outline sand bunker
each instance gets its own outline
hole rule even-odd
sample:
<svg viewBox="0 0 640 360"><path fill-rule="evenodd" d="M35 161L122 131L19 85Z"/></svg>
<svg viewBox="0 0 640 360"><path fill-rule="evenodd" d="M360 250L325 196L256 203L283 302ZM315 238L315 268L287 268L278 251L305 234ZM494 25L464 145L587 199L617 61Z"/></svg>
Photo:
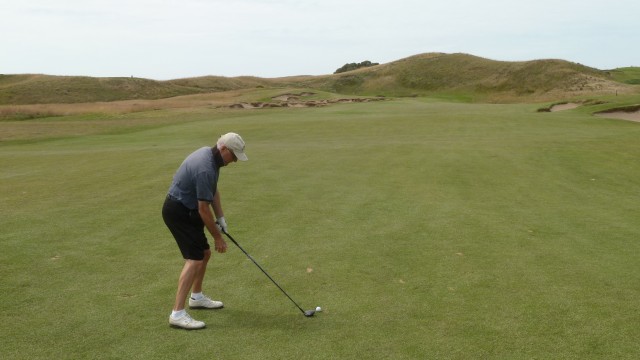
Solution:
<svg viewBox="0 0 640 360"><path fill-rule="evenodd" d="M632 121L636 122L640 122L640 105L636 105L629 107L625 108L613 109L611 111L607 112L594 113L595 116L605 118L618 119ZM568 110L574 109L581 106L585 104L598 104L603 102L596 102L590 101L585 103L564 103L553 105L551 107L537 110L540 112L542 111L553 112Z"/></svg>
<svg viewBox="0 0 640 360"><path fill-rule="evenodd" d="M560 104L554 105L548 110L552 112L574 109L580 106L582 104L574 103L563 103L565 104Z"/></svg>
<svg viewBox="0 0 640 360"><path fill-rule="evenodd" d="M346 98L322 100L304 100L300 98L316 95L315 93L307 92L296 94L284 94L273 97L271 102L245 102L229 105L230 108L239 109L253 109L276 108L281 108L286 107L293 108L316 107L320 107L338 103L359 103L385 100L385 97L363 98Z"/></svg>
<svg viewBox="0 0 640 360"><path fill-rule="evenodd" d="M599 113L593 115L604 118L609 118L626 120L631 121L640 122L640 110L638 110L634 112L628 112L620 111L605 113Z"/></svg>

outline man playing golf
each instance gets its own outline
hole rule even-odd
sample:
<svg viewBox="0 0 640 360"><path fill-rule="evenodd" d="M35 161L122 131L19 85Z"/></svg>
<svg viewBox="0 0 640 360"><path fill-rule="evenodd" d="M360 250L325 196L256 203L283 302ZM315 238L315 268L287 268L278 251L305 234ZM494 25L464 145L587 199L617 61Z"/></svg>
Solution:
<svg viewBox="0 0 640 360"><path fill-rule="evenodd" d="M204 147L195 151L184 160L175 174L162 209L163 220L174 237L185 261L179 280L173 311L169 318L170 326L188 329L199 329L205 327L205 323L192 319L185 309L186 298L190 290L189 307L194 308L202 308L215 309L224 307L222 302L213 300L202 294L202 287L207 265L212 253L204 231L205 227L213 237L215 250L222 254L228 249L219 228L227 229L217 184L221 168L238 160L244 161L249 160L244 152L245 143L237 133L227 133L219 138L215 147Z"/></svg>

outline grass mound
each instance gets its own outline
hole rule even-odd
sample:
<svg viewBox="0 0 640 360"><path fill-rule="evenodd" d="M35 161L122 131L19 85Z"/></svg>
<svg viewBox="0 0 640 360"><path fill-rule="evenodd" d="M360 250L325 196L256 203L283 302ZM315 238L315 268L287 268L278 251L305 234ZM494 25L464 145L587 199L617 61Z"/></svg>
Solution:
<svg viewBox="0 0 640 360"><path fill-rule="evenodd" d="M616 81L628 84L636 85L640 85L640 67L623 67L625 68L620 68L609 71L611 75Z"/></svg>
<svg viewBox="0 0 640 360"><path fill-rule="evenodd" d="M630 85L638 80L637 71L632 68L606 72L561 60L538 60L523 62L511 62L495 61L465 54L428 53L414 56L389 63L337 74L318 76L297 76L268 79L247 76L231 78L212 76L162 81L133 78L107 78L69 77L38 75L0 75L0 104L22 104L75 103L140 99L157 99L185 95L240 90L271 88L301 88L353 95L376 96L435 96L461 101L492 102L516 102L549 101L567 97L638 93L638 88Z"/></svg>
<svg viewBox="0 0 640 360"><path fill-rule="evenodd" d="M157 99L201 92L200 90L165 82L136 78L104 78L69 76L30 75L0 75L0 104L71 103L77 103L101 101L111 101L133 99Z"/></svg>
<svg viewBox="0 0 640 360"><path fill-rule="evenodd" d="M465 54L445 54L434 53L419 55L375 67L350 72L332 79L330 85L335 91L349 93L383 94L396 96L419 95L442 96L448 94L452 98L480 101L548 101L554 98L606 93L632 91L624 86L611 80L606 72L561 60L539 60L523 62L506 62L489 60ZM319 81L316 86L323 86Z"/></svg>

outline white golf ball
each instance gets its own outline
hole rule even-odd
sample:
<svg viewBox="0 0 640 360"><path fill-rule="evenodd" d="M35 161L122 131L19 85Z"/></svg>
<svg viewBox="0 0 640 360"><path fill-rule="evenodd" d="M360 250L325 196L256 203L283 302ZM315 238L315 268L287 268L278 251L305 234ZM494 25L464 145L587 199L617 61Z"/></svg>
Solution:
<svg viewBox="0 0 640 360"><path fill-rule="evenodd" d="M316 312L321 312L322 310L323 309L319 306L317 307L316 308Z"/></svg>

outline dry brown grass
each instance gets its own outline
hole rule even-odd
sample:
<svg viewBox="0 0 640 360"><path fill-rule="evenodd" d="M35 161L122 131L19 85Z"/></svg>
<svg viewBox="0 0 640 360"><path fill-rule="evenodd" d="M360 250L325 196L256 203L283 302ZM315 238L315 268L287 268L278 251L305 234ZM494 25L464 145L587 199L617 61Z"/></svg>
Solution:
<svg viewBox="0 0 640 360"><path fill-rule="evenodd" d="M126 116L124 120L120 115L156 110L165 110L170 112L173 108L182 111L196 112L221 105L243 95L241 92L231 91L232 92L184 96L155 100L132 100L108 102L69 104L54 104L10 105L0 106L0 128L0 141L25 140L34 140L50 138L97 134L107 132L113 129L125 130L129 128L159 125L179 121L180 116ZM87 116L91 114L96 116Z"/></svg>
<svg viewBox="0 0 640 360"><path fill-rule="evenodd" d="M55 104L7 105L0 105L0 120L23 120L61 116L67 116L89 114L123 114L156 110L176 109L226 106L234 102L247 101L254 101L262 97L268 96L275 91L286 91L287 89L281 90L237 90L203 94L189 95L153 100L128 100L108 102L101 102L66 104L67 103Z"/></svg>
<svg viewBox="0 0 640 360"><path fill-rule="evenodd" d="M244 102L251 102L268 99L280 94L302 91L298 89L284 88L282 89L261 89L235 90L222 92L181 96L155 100L132 100L107 102L65 104L0 105L0 141L38 140L42 139L97 134L116 130L123 131L133 128L154 126L179 122L187 112L190 119L197 119L199 114L206 116L214 113L231 112L228 105Z"/></svg>
<svg viewBox="0 0 640 360"><path fill-rule="evenodd" d="M114 115L107 115L67 117L39 119L24 121L0 121L0 142L7 141L26 141L109 133L116 131L119 132L137 128L145 128L181 122L186 118L191 119L198 119L211 114L212 110L204 108L194 108L192 109L166 110L165 113L160 113L149 116L143 113L139 116L135 114L122 116ZM184 117L185 113L191 116ZM216 111L226 111L221 109ZM203 114L200 118L198 114Z"/></svg>
<svg viewBox="0 0 640 360"><path fill-rule="evenodd" d="M80 103L72 104L44 104L22 105L8 105L0 106L0 118L8 119L15 118L36 118L56 116L63 116L98 113L103 114L120 114L162 109L213 106L219 105L225 103L225 95L230 98L230 94L214 93L216 94L190 95L164 99L152 100L131 100L108 102Z"/></svg>

